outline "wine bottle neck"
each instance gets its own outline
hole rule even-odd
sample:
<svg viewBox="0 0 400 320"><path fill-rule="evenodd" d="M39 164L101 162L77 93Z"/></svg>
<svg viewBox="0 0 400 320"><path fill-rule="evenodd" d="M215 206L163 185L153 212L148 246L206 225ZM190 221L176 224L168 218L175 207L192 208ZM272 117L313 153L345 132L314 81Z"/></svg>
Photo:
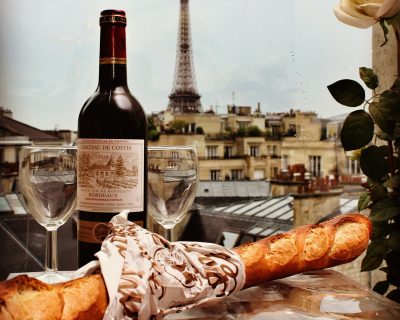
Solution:
<svg viewBox="0 0 400 320"><path fill-rule="evenodd" d="M114 88L120 86L127 86L127 78L126 65L116 64L111 64L103 65L99 64L99 88L102 89Z"/></svg>
<svg viewBox="0 0 400 320"><path fill-rule="evenodd" d="M125 25L118 23L105 23L101 25L100 42L99 76L99 88L102 89L113 88L119 86L127 86L126 57Z"/></svg>

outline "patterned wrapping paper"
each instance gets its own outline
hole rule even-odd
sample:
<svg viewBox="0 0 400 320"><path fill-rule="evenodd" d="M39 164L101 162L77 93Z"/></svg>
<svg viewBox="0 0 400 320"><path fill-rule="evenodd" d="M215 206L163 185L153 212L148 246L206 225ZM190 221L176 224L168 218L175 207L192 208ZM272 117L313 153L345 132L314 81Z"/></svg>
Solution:
<svg viewBox="0 0 400 320"><path fill-rule="evenodd" d="M100 262L92 262L83 267L76 272L76 277L91 273L100 263L101 271L105 280L110 300L104 319L137 319L141 320L154 319L160 319L165 315L182 311L198 305L213 304L220 298L242 289L245 282L244 266L237 253L215 244L195 242L169 242L162 237L146 230L127 220L127 212L122 212L110 221L112 232L103 242L101 250L96 255Z"/></svg>

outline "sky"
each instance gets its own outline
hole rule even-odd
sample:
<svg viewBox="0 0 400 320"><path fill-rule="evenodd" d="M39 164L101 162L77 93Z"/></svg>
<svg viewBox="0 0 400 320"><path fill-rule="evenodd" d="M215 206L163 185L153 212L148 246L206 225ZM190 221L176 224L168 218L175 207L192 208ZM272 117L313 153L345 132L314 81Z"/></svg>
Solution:
<svg viewBox="0 0 400 320"><path fill-rule="evenodd" d="M280 112L295 109L314 111L321 117L329 117L353 111L336 103L327 90L327 85L344 78L359 80L358 68L362 66L371 67L371 29L359 29L342 24L333 14L333 8L340 0L190 0L191 29L196 81L204 111L211 107L219 113L225 113L227 104L252 106L253 111L259 101L262 112ZM102 10L112 8L125 10L127 15L127 60L128 84L132 93L141 103L147 113L165 111L172 88L175 66L180 0L0 0L0 105L13 111L14 119L43 130L58 129L76 130L79 112L86 99L94 92L98 81L99 15Z"/></svg>

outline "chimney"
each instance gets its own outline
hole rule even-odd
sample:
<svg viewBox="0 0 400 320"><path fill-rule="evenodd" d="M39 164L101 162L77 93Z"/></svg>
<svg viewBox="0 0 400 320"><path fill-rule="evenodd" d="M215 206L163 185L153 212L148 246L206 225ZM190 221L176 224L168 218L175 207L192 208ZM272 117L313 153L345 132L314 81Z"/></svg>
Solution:
<svg viewBox="0 0 400 320"><path fill-rule="evenodd" d="M0 108L0 116L2 117L13 118L13 114L11 110L7 108L4 108L3 106L1 107Z"/></svg>
<svg viewBox="0 0 400 320"><path fill-rule="evenodd" d="M304 164L295 164L282 171L278 174L276 179L270 179L271 193L274 196L281 196L289 194L293 197L293 201L294 219L293 226L296 227L303 225L316 223L336 210L340 208L340 195L344 192L336 180L332 180L329 176L324 177L311 177L310 173L306 171Z"/></svg>
<svg viewBox="0 0 400 320"><path fill-rule="evenodd" d="M342 193L342 189L334 189L329 191L324 192L302 193L296 193L292 195L294 199L293 203L294 217L294 227L301 226L301 225L317 223L320 220L340 207L340 196Z"/></svg>

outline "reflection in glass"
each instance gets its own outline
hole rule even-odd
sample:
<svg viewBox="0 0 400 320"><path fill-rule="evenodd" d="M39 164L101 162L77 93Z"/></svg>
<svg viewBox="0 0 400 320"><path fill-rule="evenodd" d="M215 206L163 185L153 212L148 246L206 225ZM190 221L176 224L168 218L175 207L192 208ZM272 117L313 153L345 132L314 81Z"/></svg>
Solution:
<svg viewBox="0 0 400 320"><path fill-rule="evenodd" d="M76 147L40 147L24 147L21 149L20 164L20 185L21 191L26 200L30 213L37 222L46 228L46 238L45 273L38 276L40 280L51 283L65 280L65 277L56 272L58 268L57 245L57 229L67 221L75 210L76 204Z"/></svg>
<svg viewBox="0 0 400 320"><path fill-rule="evenodd" d="M176 224L182 220L189 210L195 198L197 186L197 158L195 146L158 146L158 147L148 147L148 211L155 221L162 225L166 231L166 238L171 241L171 231Z"/></svg>

